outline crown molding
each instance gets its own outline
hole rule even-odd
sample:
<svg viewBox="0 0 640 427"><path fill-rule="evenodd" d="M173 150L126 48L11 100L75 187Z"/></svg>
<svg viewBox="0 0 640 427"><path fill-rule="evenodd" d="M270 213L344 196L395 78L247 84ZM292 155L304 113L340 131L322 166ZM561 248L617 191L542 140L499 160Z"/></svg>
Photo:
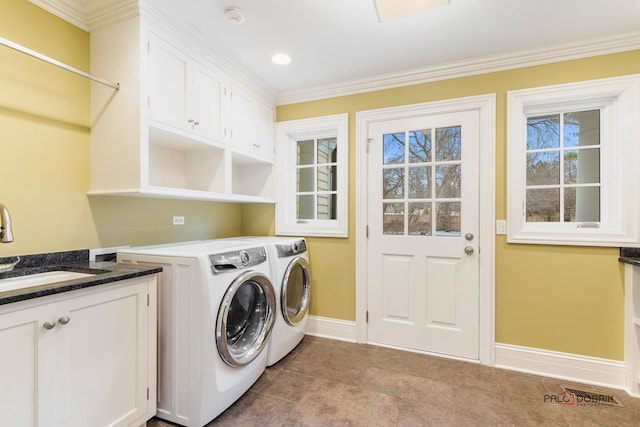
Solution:
<svg viewBox="0 0 640 427"><path fill-rule="evenodd" d="M84 6L80 0L28 0L33 4L84 30L89 31L86 14Z"/></svg>
<svg viewBox="0 0 640 427"><path fill-rule="evenodd" d="M640 49L640 31L604 38L587 40L575 43L560 44L549 47L508 52L503 54L484 56L467 60L379 75L334 85L329 85L297 91L285 92L279 95L277 105L284 105L375 91L457 78L546 64Z"/></svg>
<svg viewBox="0 0 640 427"><path fill-rule="evenodd" d="M85 0L28 0L33 4L76 26L81 29L88 32L105 25L138 15L138 4L137 0L95 0L91 1Z"/></svg>
<svg viewBox="0 0 640 427"><path fill-rule="evenodd" d="M100 7L95 7L87 11L87 24L90 32L101 27L134 17L139 15L139 11L138 2L135 0L120 0L116 1L112 1Z"/></svg>

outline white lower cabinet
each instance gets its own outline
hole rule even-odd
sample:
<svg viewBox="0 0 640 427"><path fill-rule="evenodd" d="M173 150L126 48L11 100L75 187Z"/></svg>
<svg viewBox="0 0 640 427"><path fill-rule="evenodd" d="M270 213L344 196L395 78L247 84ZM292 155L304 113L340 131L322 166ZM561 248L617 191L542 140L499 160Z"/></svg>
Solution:
<svg viewBox="0 0 640 427"><path fill-rule="evenodd" d="M124 426L141 426L156 413L156 274L85 289L0 306L0 406L0 425L16 427L29 426L49 427Z"/></svg>
<svg viewBox="0 0 640 427"><path fill-rule="evenodd" d="M625 345L626 387L627 392L633 396L640 397L640 266L625 263Z"/></svg>

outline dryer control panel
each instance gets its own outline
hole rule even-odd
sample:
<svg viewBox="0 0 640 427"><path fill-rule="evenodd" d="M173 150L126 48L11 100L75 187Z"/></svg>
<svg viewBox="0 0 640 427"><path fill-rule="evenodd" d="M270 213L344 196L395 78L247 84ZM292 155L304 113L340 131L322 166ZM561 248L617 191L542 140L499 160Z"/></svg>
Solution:
<svg viewBox="0 0 640 427"><path fill-rule="evenodd" d="M298 239L300 240L295 240L290 243L284 244L276 244L277 251L280 258L286 257L290 257L296 255L306 252L307 248L305 239Z"/></svg>

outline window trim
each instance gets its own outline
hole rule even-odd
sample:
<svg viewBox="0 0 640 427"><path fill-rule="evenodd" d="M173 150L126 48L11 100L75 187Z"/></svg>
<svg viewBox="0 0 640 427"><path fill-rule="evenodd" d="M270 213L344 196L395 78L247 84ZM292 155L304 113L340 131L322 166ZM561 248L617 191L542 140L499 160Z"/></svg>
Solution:
<svg viewBox="0 0 640 427"><path fill-rule="evenodd" d="M619 77L511 91L507 95L507 243L549 244L588 246L640 246L640 198L636 194L640 175L638 166L640 131L635 122L640 115L640 74ZM575 111L601 107L601 220L598 228L580 228L574 223L526 223L524 211L526 175L526 117L553 111Z"/></svg>
<svg viewBox="0 0 640 427"><path fill-rule="evenodd" d="M276 202L275 233L279 235L297 235L321 237L333 237L344 238L348 236L348 113L280 122L276 123ZM335 136L337 140L337 220L308 220L304 223L298 223L296 216L296 141L303 139L321 138Z"/></svg>

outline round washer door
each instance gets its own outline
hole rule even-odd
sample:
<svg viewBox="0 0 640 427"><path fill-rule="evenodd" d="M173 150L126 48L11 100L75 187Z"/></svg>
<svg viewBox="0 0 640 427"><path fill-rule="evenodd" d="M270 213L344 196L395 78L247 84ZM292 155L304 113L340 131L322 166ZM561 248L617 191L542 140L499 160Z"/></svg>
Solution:
<svg viewBox="0 0 640 427"><path fill-rule="evenodd" d="M311 284L310 269L307 260L301 257L295 257L288 265L283 278L280 297L282 314L286 323L293 326L301 321L308 312L310 296Z"/></svg>
<svg viewBox="0 0 640 427"><path fill-rule="evenodd" d="M253 271L247 271L236 278L228 288L222 300L218 313L216 329L216 342L219 354L228 365L236 367L246 365L255 359L266 346L275 321L274 315L276 307L275 293L271 282L264 274Z"/></svg>

